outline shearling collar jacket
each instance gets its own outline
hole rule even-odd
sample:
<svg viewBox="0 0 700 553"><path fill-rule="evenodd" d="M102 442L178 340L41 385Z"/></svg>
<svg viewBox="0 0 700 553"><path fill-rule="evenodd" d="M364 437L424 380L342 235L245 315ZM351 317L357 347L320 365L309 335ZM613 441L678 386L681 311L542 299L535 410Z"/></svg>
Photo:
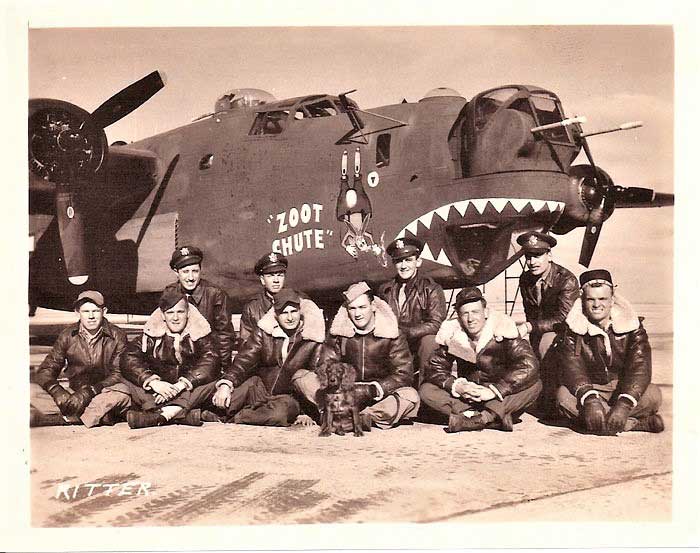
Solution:
<svg viewBox="0 0 700 553"><path fill-rule="evenodd" d="M551 263L549 273L544 280L545 284L542 293L541 302L537 302L536 287L540 277L533 275L529 270L520 275L520 288L527 321L532 325L532 334L537 337L546 332L554 332L557 324L563 323L573 304L579 296L579 289L578 282L574 274L567 269L555 263Z"/></svg>
<svg viewBox="0 0 700 553"><path fill-rule="evenodd" d="M385 396L399 388L412 385L413 361L405 335L400 332L397 321L389 305L377 296L373 301L376 308L374 329L366 334L360 334L352 322L345 306L341 306L332 323L329 338L324 348L324 359L328 362L339 361L351 364L357 369L357 382L378 382Z"/></svg>
<svg viewBox="0 0 700 553"><path fill-rule="evenodd" d="M41 364L33 380L45 389L49 389L57 383L57 379L64 368L71 388L75 391L84 386L99 384L105 387L117 383L121 380L121 376L119 367L120 359L127 345L127 336L123 330L104 319L102 326L102 333L98 347L101 351L96 363L91 354L89 347L79 333L79 323L72 324L61 331L52 349Z"/></svg>
<svg viewBox="0 0 700 553"><path fill-rule="evenodd" d="M629 302L616 293L611 311L611 323L607 329L603 329L589 321L583 312L581 299L576 301L566 320L567 327L565 333L559 337L553 346L552 359L547 361L557 363L560 368L562 381L579 400L584 394L592 389L594 384L607 384L618 379L616 393L630 395L636 402L640 399L651 381L651 350L646 332L642 324L642 319L637 316Z"/></svg>
<svg viewBox="0 0 700 553"><path fill-rule="evenodd" d="M149 318L144 326L142 337L131 342L122 360L122 372L125 377L136 385L143 386L156 375L161 379L173 384L183 377L194 387L214 381L220 375L220 362L217 345L212 336L210 325L194 305L190 304L187 325L178 337L169 333L161 309L156 309Z"/></svg>
<svg viewBox="0 0 700 553"><path fill-rule="evenodd" d="M530 344L519 336L514 321L505 314L493 312L488 318L476 343L471 343L458 318L449 319L443 323L436 337L437 348L431 358L425 373L425 380L449 392L456 378L452 374L452 363L457 362L458 376L484 386L493 385L498 391L501 398L524 390L535 384L539 377L539 368L537 360Z"/></svg>
<svg viewBox="0 0 700 553"><path fill-rule="evenodd" d="M417 275L405 282L406 299L401 309L399 305L399 293L404 282L397 277L381 286L378 293L379 297L388 303L398 320L399 328L406 336L410 344L420 340L424 335L435 335L446 316L446 303L443 289L431 278Z"/></svg>
<svg viewBox="0 0 700 553"><path fill-rule="evenodd" d="M322 312L313 301L302 298L300 304L302 320L296 332L290 336L280 327L272 307L257 323L257 328L249 336L234 360L230 369L224 373L223 379L236 388L253 375L260 376L270 394L288 394L292 392L291 384L294 373L300 369L315 370L325 337L325 324Z"/></svg>
<svg viewBox="0 0 700 553"><path fill-rule="evenodd" d="M191 294L177 282L168 285L165 290L176 289L181 292L189 295L189 304L195 306L200 313L210 324L212 335L217 345L222 367L227 368L230 363L236 335L232 324L230 304L228 295L221 289L205 279L201 279L198 285Z"/></svg>

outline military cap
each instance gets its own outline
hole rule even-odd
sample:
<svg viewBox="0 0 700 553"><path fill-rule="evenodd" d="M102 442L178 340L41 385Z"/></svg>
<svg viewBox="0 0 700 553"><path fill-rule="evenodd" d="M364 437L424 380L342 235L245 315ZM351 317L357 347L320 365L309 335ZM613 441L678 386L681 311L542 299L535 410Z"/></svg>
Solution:
<svg viewBox="0 0 700 553"><path fill-rule="evenodd" d="M300 296L296 291L292 289L284 288L277 293L274 297L274 307L275 313L280 314L284 309L288 305L293 305L299 307L301 300Z"/></svg>
<svg viewBox="0 0 700 553"><path fill-rule="evenodd" d="M172 269L177 270L190 265L197 264L201 264L204 256L202 250L194 246L183 246L175 250L171 256L170 265Z"/></svg>
<svg viewBox="0 0 700 553"><path fill-rule="evenodd" d="M613 281L610 272L604 269L596 269L592 270L586 271L580 275L579 279L581 288L588 284L595 286L605 284L611 287L614 287Z"/></svg>
<svg viewBox="0 0 700 553"><path fill-rule="evenodd" d="M352 302L362 295L372 291L369 285L363 281L358 283L352 284L343 294L347 304Z"/></svg>
<svg viewBox="0 0 700 553"><path fill-rule="evenodd" d="M556 246L557 242L555 238L547 234L534 231L521 234L517 239L517 242L526 253L530 253L538 255L550 251L552 247Z"/></svg>
<svg viewBox="0 0 700 553"><path fill-rule="evenodd" d="M391 257L394 262L397 262L401 260L414 255L419 256L425 244L417 238L409 237L404 238L400 238L392 241L386 249L387 254Z"/></svg>
<svg viewBox="0 0 700 553"><path fill-rule="evenodd" d="M89 302L94 303L97 307L103 307L105 303L103 295L98 291L91 290L87 290L80 293L74 303L74 309L78 309L81 304Z"/></svg>
<svg viewBox="0 0 700 553"><path fill-rule="evenodd" d="M458 294L455 301L454 306L457 311L461 306L465 304L470 303L477 301L485 301L485 300L480 289L476 287L468 287L462 289Z"/></svg>
<svg viewBox="0 0 700 553"><path fill-rule="evenodd" d="M183 299L187 300L187 296L176 288L171 288L165 290L160 297L158 305L162 312L164 312L173 307Z"/></svg>
<svg viewBox="0 0 700 553"><path fill-rule="evenodd" d="M255 273L259 275L277 272L286 272L288 265L288 259L283 255L276 252L272 252L265 255L256 262L254 269Z"/></svg>

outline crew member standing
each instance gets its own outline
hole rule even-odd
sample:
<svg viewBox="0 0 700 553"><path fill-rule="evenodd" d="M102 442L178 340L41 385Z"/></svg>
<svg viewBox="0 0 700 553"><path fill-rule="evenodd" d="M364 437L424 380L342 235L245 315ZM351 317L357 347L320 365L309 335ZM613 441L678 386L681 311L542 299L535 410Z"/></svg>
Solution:
<svg viewBox="0 0 700 553"><path fill-rule="evenodd" d="M240 342L245 342L252 333L256 330L258 321L272 308L275 295L284 288L288 261L283 254L272 252L265 255L256 262L254 272L258 275L263 289L254 296L243 308L240 323Z"/></svg>
<svg viewBox="0 0 700 553"><path fill-rule="evenodd" d="M177 275L178 281L167 286L163 292L171 292L176 291L186 295L188 304L196 307L198 312L206 319L211 328L212 336L218 348L217 352L223 369L227 369L231 362L233 347L236 337L232 322L228 296L225 291L201 277L201 265L204 255L201 249L194 246L183 246L174 251L171 258L170 266Z"/></svg>
<svg viewBox="0 0 700 553"><path fill-rule="evenodd" d="M530 342L540 361L544 359L545 354L552 344L556 335L556 326L563 324L579 294L578 282L574 274L567 269L553 262L551 249L558 243L552 236L539 232L526 232L518 237L517 241L524 251L528 270L521 274L519 283L527 322L518 325L518 331L521 337L529 336ZM553 416L556 391L559 384L556 368L545 362L541 367L541 377L543 385L543 391L540 397L540 410L547 416Z"/></svg>
<svg viewBox="0 0 700 553"><path fill-rule="evenodd" d="M399 327L407 339L409 347L414 359L414 368L413 385L417 389L423 381L422 375L436 346L435 336L446 316L446 303L443 289L432 278L418 274L423 260L419 257L424 245L419 239L408 237L395 240L387 247L387 252L391 257L396 269L396 277L380 287L378 296L388 303L398 320Z"/></svg>

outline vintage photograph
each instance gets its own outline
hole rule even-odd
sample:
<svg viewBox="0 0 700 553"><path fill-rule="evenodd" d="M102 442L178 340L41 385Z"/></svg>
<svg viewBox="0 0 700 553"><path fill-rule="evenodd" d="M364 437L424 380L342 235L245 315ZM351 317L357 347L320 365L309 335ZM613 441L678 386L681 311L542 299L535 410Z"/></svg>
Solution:
<svg viewBox="0 0 700 553"><path fill-rule="evenodd" d="M672 522L674 398L674 29L671 25L547 26L150 27L28 28L29 301L30 487L32 528L173 527L359 523Z"/></svg>

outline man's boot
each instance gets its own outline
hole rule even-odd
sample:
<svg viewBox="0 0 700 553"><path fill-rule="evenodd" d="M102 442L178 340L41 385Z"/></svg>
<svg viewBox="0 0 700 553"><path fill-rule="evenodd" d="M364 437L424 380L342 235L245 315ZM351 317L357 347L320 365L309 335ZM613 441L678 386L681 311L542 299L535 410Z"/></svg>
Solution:
<svg viewBox="0 0 700 553"><path fill-rule="evenodd" d="M154 411L147 411L129 410L126 417L128 425L131 429L135 429L159 426L161 426L167 423L167 419L158 412Z"/></svg>
<svg viewBox="0 0 700 553"><path fill-rule="evenodd" d="M637 424L629 431L634 431L655 433L659 433L663 431L665 427L664 422L661 416L655 413L655 414L642 418L638 419Z"/></svg>
<svg viewBox="0 0 700 553"><path fill-rule="evenodd" d="M30 427L57 426L62 426L67 424L61 413L43 413L37 409L31 408L30 411Z"/></svg>
<svg viewBox="0 0 700 553"><path fill-rule="evenodd" d="M210 422L221 423L225 421L219 415L212 411L208 410L202 410L201 413L200 418L202 422Z"/></svg>
<svg viewBox="0 0 700 553"><path fill-rule="evenodd" d="M175 424L194 426L202 426L203 424L201 417L201 409L194 409L187 412L185 416L180 418L176 417L171 421Z"/></svg>
<svg viewBox="0 0 700 553"><path fill-rule="evenodd" d="M467 417L462 414L450 414L448 426L445 430L448 433L454 433L464 431L480 431L487 427L489 423L485 421L481 414L479 414L469 417Z"/></svg>

